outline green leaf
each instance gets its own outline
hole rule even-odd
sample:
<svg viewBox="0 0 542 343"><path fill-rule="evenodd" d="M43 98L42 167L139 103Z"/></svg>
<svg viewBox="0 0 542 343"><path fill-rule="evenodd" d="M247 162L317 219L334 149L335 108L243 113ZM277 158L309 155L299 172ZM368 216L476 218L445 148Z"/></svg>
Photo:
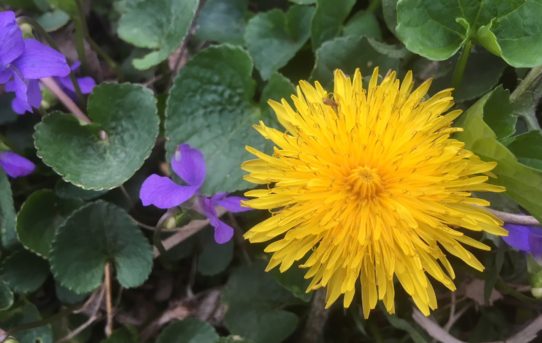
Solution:
<svg viewBox="0 0 542 343"><path fill-rule="evenodd" d="M53 242L50 257L51 268L55 277L61 285L77 293L91 292L101 284L105 265L108 261L113 262L117 279L122 286L127 288L139 286L146 280L152 269L152 249L147 240L125 211L114 205L101 201L96 201L79 209L71 215L59 229Z"/></svg>
<svg viewBox="0 0 542 343"><path fill-rule="evenodd" d="M203 234L203 248L198 257L197 271L203 275L210 276L218 274L226 269L230 264L233 258L234 244L232 240L224 244L218 244L214 241L213 230L206 230Z"/></svg>
<svg viewBox="0 0 542 343"><path fill-rule="evenodd" d="M499 85L491 94L484 106L484 120L495 133L498 139L502 140L511 136L515 133L515 129L517 120L517 117L514 113L514 108L510 101L510 92Z"/></svg>
<svg viewBox="0 0 542 343"><path fill-rule="evenodd" d="M30 293L36 291L45 281L49 274L49 266L45 260L26 250L20 249L11 254L3 261L1 269L1 278L10 286L12 290L18 293Z"/></svg>
<svg viewBox="0 0 542 343"><path fill-rule="evenodd" d="M390 31L391 32L395 34L396 33L397 19L397 11L396 9L398 0L382 0L382 12L384 20L386 26Z"/></svg>
<svg viewBox="0 0 542 343"><path fill-rule="evenodd" d="M70 115L57 112L47 116L35 127L34 138L38 156L66 180L81 188L99 190L115 188L122 184L136 172L150 154L158 134L159 119L157 115L156 100L149 90L141 86L130 84L103 84L96 87L89 99L88 114L93 123L89 125L82 125ZM107 139L100 139L100 133L103 129L107 135Z"/></svg>
<svg viewBox="0 0 542 343"><path fill-rule="evenodd" d="M189 318L182 321L177 321L170 324L161 332L156 341L156 343L216 343L219 337L212 326L205 322L203 322L193 318Z"/></svg>
<svg viewBox="0 0 542 343"><path fill-rule="evenodd" d="M305 292L309 285L309 280L305 279L304 276L305 272L301 269L296 266L282 273L277 269L275 269L271 272L280 285L287 289L293 295L304 302L309 302L313 294Z"/></svg>
<svg viewBox="0 0 542 343"><path fill-rule="evenodd" d="M294 332L298 323L298 319L295 314L282 310L270 310L258 308L230 308L227 313L224 320L227 328L232 332L255 342L262 343L277 343L282 342Z"/></svg>
<svg viewBox="0 0 542 343"><path fill-rule="evenodd" d="M403 56L397 50L393 50L388 46L363 37L355 37L349 36L336 38L323 44L316 52L316 59L315 66L311 74L311 79L320 81L325 86L330 86L332 83L334 70L338 68L347 73L353 73L356 68L360 68L364 73L369 75L375 66L380 66L380 73L385 73L388 69L397 70L399 66L399 56ZM389 52L383 49L388 48Z"/></svg>
<svg viewBox="0 0 542 343"><path fill-rule="evenodd" d="M276 71L287 64L290 59L294 57L297 52L305 43L309 39L310 33L309 29L311 20L314 13L314 8L305 6L299 6L295 5L290 7L286 15L282 10L275 9L268 12L259 14L255 16L248 22L244 36L247 48L254 60L255 65L264 80L268 79L274 71Z"/></svg>
<svg viewBox="0 0 542 343"><path fill-rule="evenodd" d="M81 200L92 200L99 197L107 192L107 190L96 191L90 190L86 190L78 187L70 183L65 182L60 179L55 185L54 190L55 194L59 197L64 199Z"/></svg>
<svg viewBox="0 0 542 343"><path fill-rule="evenodd" d="M397 23L396 31L398 36L403 42L409 50L421 55L432 60L443 60L447 59L456 53L466 41L469 28L458 22L455 18L462 18L464 13L459 1L455 0L443 0L439 1L427 0L399 0L397 3ZM468 0L464 3L469 3L473 0Z"/></svg>
<svg viewBox="0 0 542 343"><path fill-rule="evenodd" d="M466 0L462 1L450 0L435 1L431 0L399 0L397 4L397 35L401 39L408 49L431 60L444 60L455 54L465 43L467 39L473 38L491 52L501 57L509 64L515 67L532 67L542 64L542 28L539 24L539 19L542 14L542 0L526 0L522 1L502 0Z"/></svg>
<svg viewBox="0 0 542 343"><path fill-rule="evenodd" d="M71 16L73 16L77 14L78 10L77 2L73 0L48 0L48 3L54 8L60 9Z"/></svg>
<svg viewBox="0 0 542 343"><path fill-rule="evenodd" d="M326 41L337 37L341 31L343 21L346 19L356 1L352 0L334 1L336 0L317 0L316 12L315 12L311 27L311 38L313 50L315 50Z"/></svg>
<svg viewBox="0 0 542 343"><path fill-rule="evenodd" d="M225 326L233 333L259 343L276 343L281 342L293 333L297 325L298 319L294 314L277 308L300 302L288 291L278 284L271 274L265 272L262 262L256 262L249 266L241 267L232 273L223 293L223 299L229 307L225 317Z"/></svg>
<svg viewBox="0 0 542 343"><path fill-rule="evenodd" d="M537 200L542 198L542 174L520 163L512 153L501 143L497 139L496 135L484 121L484 105L491 94L489 94L473 104L460 118L456 126L462 127L464 131L457 134L457 138L466 143L465 147L479 156L485 161L497 161L497 166L492 172L498 177L492 180L493 183L506 187L506 194L523 207L539 220L542 220L542 203Z"/></svg>
<svg viewBox="0 0 542 343"><path fill-rule="evenodd" d="M290 96L295 93L295 87L290 80L281 74L277 72L272 74L268 81L263 88L260 100L260 105L262 112L263 121L268 125L276 127L278 122L274 113L268 102L270 100L274 100L279 102L283 99L290 100Z"/></svg>
<svg viewBox="0 0 542 343"><path fill-rule="evenodd" d="M8 309L13 305L14 299L14 295L10 288L8 286L4 281L0 281L0 311L4 311Z"/></svg>
<svg viewBox="0 0 542 343"><path fill-rule="evenodd" d="M118 29L118 34L121 39L138 47L143 48L152 49L153 51L142 58L133 60L133 65L138 69L142 70L147 69L156 65L167 59L170 54L182 43L189 30L198 6L198 0L142 0L127 3L120 19Z"/></svg>
<svg viewBox="0 0 542 343"><path fill-rule="evenodd" d="M42 319L39 311L32 303L25 303L21 306L19 306L8 311L0 313L0 327L7 329L21 325L35 322ZM18 341L18 343L53 343L53 334L51 325L47 325L32 328L25 330L21 330L13 335Z"/></svg>
<svg viewBox="0 0 542 343"><path fill-rule="evenodd" d="M540 24L540 18L542 15L542 0L526 0L522 1L502 0L485 0L482 11L494 14L493 19L485 23L478 31L478 39L482 45L494 53L501 56L507 63L515 67L533 67L542 64L542 27Z"/></svg>
<svg viewBox="0 0 542 343"><path fill-rule="evenodd" d="M23 204L17 217L17 232L20 242L28 249L42 257L48 258L49 254L50 246L57 229L69 214L82 205L82 201L58 199L51 190L41 190L31 194Z"/></svg>
<svg viewBox="0 0 542 343"><path fill-rule="evenodd" d="M15 228L15 221L16 217L11 188L9 181L5 173L0 168L0 229L2 246L5 248L11 248L17 244L17 240Z"/></svg>
<svg viewBox="0 0 542 343"><path fill-rule="evenodd" d="M486 50L480 47L475 47L469 58L461 84L454 90L454 99L458 102L462 102L478 98L493 89L498 83L507 65L498 57L493 55ZM434 81L433 89L440 90L448 87L452 84L453 68L450 68L450 72L444 77ZM457 58L453 57L449 63L455 65Z"/></svg>
<svg viewBox="0 0 542 343"><path fill-rule="evenodd" d="M362 36L378 40L382 40L382 34L378 20L373 12L369 11L359 11L350 19L348 21L344 27L343 32L343 36Z"/></svg>
<svg viewBox="0 0 542 343"><path fill-rule="evenodd" d="M306 5L315 4L316 2L316 0L288 0L291 2L300 5Z"/></svg>
<svg viewBox="0 0 542 343"><path fill-rule="evenodd" d="M58 283L55 283L55 292L57 297L59 301L65 304L74 304L81 303L89 294L90 293L78 294L64 287Z"/></svg>
<svg viewBox="0 0 542 343"><path fill-rule="evenodd" d="M208 0L205 1L195 22L195 26L197 30L195 33L195 37L201 40L205 40L223 43L243 44L243 36L245 29L246 23L245 19L248 11L248 0L231 0L227 1L219 0Z"/></svg>
<svg viewBox="0 0 542 343"><path fill-rule="evenodd" d="M250 158L244 147L248 145L258 148L264 145L263 141L251 126L259 120L259 114L252 103L254 91L254 82L251 77L252 63L247 53L240 48L227 45L211 47L199 53L181 70L170 91L166 109L165 132L168 139L166 146L168 158L172 156L178 144L187 143L201 150L205 157L208 174L202 190L208 195L220 192L231 192L249 187L248 183L242 180L243 173L239 167L242 162Z"/></svg>
<svg viewBox="0 0 542 343"><path fill-rule="evenodd" d="M538 131L531 131L524 134L514 137L513 141L507 146L521 162L526 165L539 170L542 171L542 134Z"/></svg>
<svg viewBox="0 0 542 343"><path fill-rule="evenodd" d="M68 14L60 9L57 9L52 11L44 13L39 17L37 18L37 22L48 32L52 32L59 29L68 23L70 18Z"/></svg>
<svg viewBox="0 0 542 343"><path fill-rule="evenodd" d="M418 343L426 343L428 342L422 333L408 321L400 318L395 315L391 315L385 312L387 318L389 322L393 327L408 333L413 342Z"/></svg>

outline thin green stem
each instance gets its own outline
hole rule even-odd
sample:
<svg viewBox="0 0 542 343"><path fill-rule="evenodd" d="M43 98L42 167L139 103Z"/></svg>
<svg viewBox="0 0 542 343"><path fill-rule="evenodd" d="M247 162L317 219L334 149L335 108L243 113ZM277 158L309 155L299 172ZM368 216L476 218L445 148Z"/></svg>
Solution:
<svg viewBox="0 0 542 343"><path fill-rule="evenodd" d="M525 121L529 129L534 130L540 130L541 128L537 118L535 109L542 95L542 66L531 69L531 70L511 94L510 97L510 101L514 104L524 107L522 104L527 103L527 107L522 110L518 111L518 113Z"/></svg>
<svg viewBox="0 0 542 343"><path fill-rule="evenodd" d="M453 74L452 81L452 85L454 88L458 88L462 81L470 54L473 46L472 42L469 38L466 43L456 64Z"/></svg>

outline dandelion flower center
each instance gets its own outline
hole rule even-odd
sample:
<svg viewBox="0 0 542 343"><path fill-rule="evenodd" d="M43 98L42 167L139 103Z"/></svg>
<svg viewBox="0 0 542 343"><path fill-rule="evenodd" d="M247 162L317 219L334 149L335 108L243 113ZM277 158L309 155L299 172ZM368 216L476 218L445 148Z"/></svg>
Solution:
<svg viewBox="0 0 542 343"><path fill-rule="evenodd" d="M360 200L369 200L375 197L382 189L382 181L376 170L372 168L365 166L354 168L347 178L348 183L352 192L359 196Z"/></svg>
<svg viewBox="0 0 542 343"><path fill-rule="evenodd" d="M326 306L330 306L342 296L344 308L350 306L356 293L360 293L365 318L380 300L391 314L395 312L395 286L400 285L425 315L438 306L431 278L454 292L454 271L447 255L452 254L477 270L483 270L483 266L467 247L489 250L488 246L468 236L469 231L483 231L497 235L506 235L501 221L485 209L489 202L473 196L473 192L501 192L503 188L487 182L496 163L483 161L451 136L462 129L451 125L462 112L453 109L452 89L446 89L426 98L430 85L429 80L414 89L412 73L408 73L402 82L391 72L380 81L377 68L370 80L365 85L359 71L350 78L340 71L335 71L333 92L328 92L317 82L313 85L302 80L290 102L269 102L284 130L278 130L260 123L254 127L265 138L274 143L273 154L246 147L257 158L243 163L247 181L266 186L246 192L245 206L270 211L272 216L251 228L244 236L251 242L269 242L264 252L272 254L267 269L278 267L281 273L297 264L306 270L305 278L310 279L308 291L326 288Z"/></svg>

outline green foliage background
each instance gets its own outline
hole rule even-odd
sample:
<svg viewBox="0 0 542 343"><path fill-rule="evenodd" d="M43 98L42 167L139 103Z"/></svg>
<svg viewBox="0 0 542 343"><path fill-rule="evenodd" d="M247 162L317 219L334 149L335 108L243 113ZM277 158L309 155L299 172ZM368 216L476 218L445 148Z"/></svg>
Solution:
<svg viewBox="0 0 542 343"><path fill-rule="evenodd" d="M179 143L188 143L204 152L208 173L202 193L209 195L219 192L240 193L251 186L242 179L241 162L249 158L245 145L266 149L271 148L251 127L260 120L278 126L266 100L288 98L299 80L319 81L330 88L334 68L350 73L359 68L368 76L377 65L382 75L392 68L401 76L412 69L418 82L433 77L432 92L454 86L457 106L465 111L456 124L465 130L456 136L484 160L498 162L494 182L506 187L507 192L489 197L495 210L529 214L542 221L542 136L538 119L542 84L542 0L95 0L0 0L0 6L36 20L70 59L82 61L82 74L94 77L100 84L88 98L75 100L93 122L83 126L47 91L40 114L18 117L10 110L10 95L0 92L0 151L6 146L38 163L38 170L29 177L11 180L0 170L0 330L0 340L9 336L21 343L78 342L181 342L204 343L231 342L273 343L286 342L428 342L453 338L471 342L510 341L521 342L533 340L541 326L528 338L522 330L527 324L541 322L542 268L534 257L510 249L498 237L478 236L493 246L492 252L479 254L487 269L481 274L456 263L458 292L437 288L439 308L429 319L418 317L406 295L398 290L395 316L378 309L365 321L356 305L345 311L339 305L323 311L320 294L306 294L302 272L295 268L286 273L264 272L266 258L260 246L248 246L241 234L269 214L253 212L223 218L237 229L235 239L224 245L215 244L209 226L190 232L201 217L191 211L179 210L163 221L163 211L142 206L137 195L142 182L151 172L167 173L167 161ZM42 40L44 35L34 28L33 34Z"/></svg>

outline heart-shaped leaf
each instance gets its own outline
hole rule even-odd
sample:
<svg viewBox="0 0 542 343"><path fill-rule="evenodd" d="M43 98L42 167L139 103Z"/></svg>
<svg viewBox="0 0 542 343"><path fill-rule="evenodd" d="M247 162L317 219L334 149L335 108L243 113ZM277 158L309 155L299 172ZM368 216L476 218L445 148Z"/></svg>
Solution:
<svg viewBox="0 0 542 343"><path fill-rule="evenodd" d="M45 281L49 273L49 266L45 260L26 250L20 249L11 254L2 262L1 273L1 279L8 283L12 290L18 293L28 293L33 292L39 288Z"/></svg>
<svg viewBox="0 0 542 343"><path fill-rule="evenodd" d="M340 1L330 0L316 0L317 5L315 14L311 24L311 39L313 50L315 50L321 46L325 41L332 39L338 36L341 30L343 22L349 14L356 1L354 0L344 0Z"/></svg>
<svg viewBox="0 0 542 343"><path fill-rule="evenodd" d="M106 262L113 262L118 282L126 288L140 286L146 279L152 270L152 248L139 229L124 210L114 205L101 201L88 204L73 213L58 230L53 242L50 257L51 268L55 277L61 285L77 293L84 293L92 291L101 284Z"/></svg>
<svg viewBox="0 0 542 343"><path fill-rule="evenodd" d="M131 1L125 2L124 10L118 26L118 34L125 41L138 47L156 50L139 59L135 59L133 63L137 69L147 69L158 64L167 59L170 54L181 44L189 30L198 6L198 0L143 0L139 1Z"/></svg>
<svg viewBox="0 0 542 343"><path fill-rule="evenodd" d="M182 321L177 321L170 324L161 332L156 341L158 343L176 343L180 342L193 343L216 343L219 337L211 325L193 318L189 318Z"/></svg>
<svg viewBox="0 0 542 343"><path fill-rule="evenodd" d="M263 79L268 79L273 72L286 65L289 61L305 43L309 39L310 33L309 29L311 20L314 13L314 8L305 6L297 6L295 5L290 7L287 13L277 9L256 15L248 22L245 33L245 41L249 52L253 58L256 67L260 72Z"/></svg>
<svg viewBox="0 0 542 343"><path fill-rule="evenodd" d="M166 145L168 158L172 156L178 144L187 143L203 151L207 167L207 177L203 189L204 194L212 194L219 192L230 192L248 187L248 183L242 180L243 173L238 165L251 156L245 151L246 144L259 148L265 144L251 126L259 120L260 114L252 100L254 92L254 82L252 78L252 63L247 53L241 48L228 45L209 47L197 55L182 69L175 81L168 98L166 112L165 130L168 141Z"/></svg>
<svg viewBox="0 0 542 343"><path fill-rule="evenodd" d="M532 67L542 64L542 27L539 23L542 15L542 1L538 0L515 1L511 0L466 0L462 1L450 0L435 1L431 0L399 0L397 4L397 34L409 50L433 60L444 60L455 54L465 43L469 39L474 39L491 52L501 57L509 64L515 67Z"/></svg>
<svg viewBox="0 0 542 343"><path fill-rule="evenodd" d="M47 258L49 254L50 246L57 229L69 214L82 205L82 201L74 200L60 199L50 190L40 190L30 195L21 207L17 217L17 232L20 242L28 249L40 256Z"/></svg>
<svg viewBox="0 0 542 343"><path fill-rule="evenodd" d="M89 125L82 125L70 115L57 112L47 116L35 128L34 138L38 156L66 180L82 188L95 190L112 189L122 184L136 172L150 154L158 134L159 120L154 96L149 90L141 86L129 84L103 84L95 88L89 99L88 114L93 123ZM102 137L102 130L107 137Z"/></svg>
<svg viewBox="0 0 542 343"><path fill-rule="evenodd" d="M248 9L248 0L230 0L226 1L220 0L206 0L203 5L197 17L194 25L197 29L195 36L200 40L205 40L223 43L242 44L245 28Z"/></svg>

